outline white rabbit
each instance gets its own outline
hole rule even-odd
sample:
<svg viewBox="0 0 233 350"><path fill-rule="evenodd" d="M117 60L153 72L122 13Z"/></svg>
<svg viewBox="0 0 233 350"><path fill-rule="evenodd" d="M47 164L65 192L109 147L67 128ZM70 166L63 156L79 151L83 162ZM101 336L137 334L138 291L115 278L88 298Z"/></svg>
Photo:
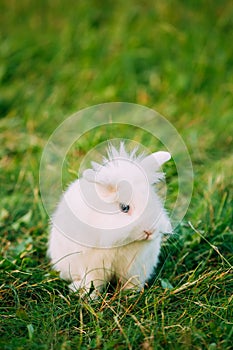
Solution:
<svg viewBox="0 0 233 350"><path fill-rule="evenodd" d="M81 290L87 293L93 285L96 292L100 291L104 285L113 278L117 278L125 289L134 288L141 290L157 265L162 235L164 233L171 233L172 229L168 216L153 186L157 182L163 177L162 173L157 171L163 163L169 160L171 156L168 152L157 152L147 156L136 156L136 149L130 153L126 152L124 144L122 142L118 150L109 144L108 158L104 158L102 165L92 162L92 169L88 169L83 172L83 176L72 183L65 192L53 216L49 242L48 254L55 269L60 272L60 277L71 282L70 289L74 291Z"/></svg>

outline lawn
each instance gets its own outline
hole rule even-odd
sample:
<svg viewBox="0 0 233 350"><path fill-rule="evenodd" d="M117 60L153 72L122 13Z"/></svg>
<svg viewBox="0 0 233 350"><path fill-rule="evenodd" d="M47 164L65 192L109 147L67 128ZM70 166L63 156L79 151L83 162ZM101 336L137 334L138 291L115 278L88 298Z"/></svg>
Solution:
<svg viewBox="0 0 233 350"><path fill-rule="evenodd" d="M232 349L233 337L233 110L233 4L231 0L215 1L174 0L156 1L78 1L27 1L1 0L0 5L0 82L0 199L0 237L1 241L0 272L0 348L5 350L18 349L59 349L63 350L78 349ZM164 242L158 267L153 278L143 293L107 291L97 300L82 299L79 295L69 294L67 284L50 268L46 253L49 228L47 214L41 202L39 183L39 168L42 152L52 132L70 115L89 106L114 101L128 102L143 105L156 110L172 123L184 140L193 163L194 185L192 200L185 218L176 229L176 234ZM85 134L80 143L77 164L92 146L105 139L107 134L99 130ZM119 128L115 133L133 138L153 148L137 130ZM74 175L75 163L75 157L68 164L68 179ZM167 180L173 189L176 174L170 171Z"/></svg>

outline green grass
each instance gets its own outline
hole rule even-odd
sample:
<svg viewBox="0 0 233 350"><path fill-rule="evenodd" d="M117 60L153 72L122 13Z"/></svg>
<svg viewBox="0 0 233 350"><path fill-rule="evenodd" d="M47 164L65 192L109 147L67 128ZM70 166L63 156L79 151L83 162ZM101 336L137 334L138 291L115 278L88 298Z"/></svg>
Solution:
<svg viewBox="0 0 233 350"><path fill-rule="evenodd" d="M0 153L0 225L1 239L0 278L0 348L5 350L18 349L91 349L232 349L233 337L233 187L232 183L233 165L233 51L232 41L233 23L233 6L231 1L132 1L51 1L2 1L0 5L1 39L0 44L0 113L1 148ZM81 109L98 103L120 101L143 104L160 112L178 129L189 149L194 168L195 180L192 202L183 223L177 228L177 234L164 243L157 272L143 293L105 292L98 301L82 300L78 296L69 295L66 283L50 270L49 263L45 256L48 233L48 220L40 199L38 176L40 158L46 141L55 128L68 116ZM103 139L97 132L92 138L87 134L81 145L81 156L94 144ZM172 173L168 181L173 182Z"/></svg>

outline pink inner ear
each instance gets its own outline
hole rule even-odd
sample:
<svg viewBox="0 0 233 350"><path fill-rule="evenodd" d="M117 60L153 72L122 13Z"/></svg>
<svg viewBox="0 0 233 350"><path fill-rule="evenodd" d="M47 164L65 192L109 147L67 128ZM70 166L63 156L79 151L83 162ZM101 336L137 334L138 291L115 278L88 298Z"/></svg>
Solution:
<svg viewBox="0 0 233 350"><path fill-rule="evenodd" d="M117 200L118 194L116 186L110 185L106 185L98 184L98 183L94 186L96 186L96 190L97 194L101 200L105 201L103 202L111 203L115 202Z"/></svg>

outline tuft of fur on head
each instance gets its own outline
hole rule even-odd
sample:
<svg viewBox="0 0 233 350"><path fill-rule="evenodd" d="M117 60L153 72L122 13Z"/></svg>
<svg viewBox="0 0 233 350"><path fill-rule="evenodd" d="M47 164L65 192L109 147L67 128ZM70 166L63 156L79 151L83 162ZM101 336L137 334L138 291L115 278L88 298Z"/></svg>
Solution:
<svg viewBox="0 0 233 350"><path fill-rule="evenodd" d="M114 183L121 178L127 179L128 177L133 178L135 177L135 166L142 169L145 173L148 179L150 184L156 183L162 179L163 179L164 175L161 171L157 171L161 168L162 164L169 160L172 156L167 152L162 151L153 153L148 156L144 153L137 155L138 147L135 147L132 151L128 153L125 148L124 142L121 142L118 150L109 142L107 153L107 157L103 157L103 163L101 164L95 162L91 162L92 169L88 169L84 171L83 176L86 180L90 182L94 182L102 185Z"/></svg>
<svg viewBox="0 0 233 350"><path fill-rule="evenodd" d="M124 158L133 161L137 161L144 156L142 154L138 156L136 155L138 150L138 146L136 147L129 153L126 151L124 142L122 142L121 141L120 146L118 151L110 142L108 145L108 151L107 149L108 158L104 158L104 163L112 160L120 159Z"/></svg>

